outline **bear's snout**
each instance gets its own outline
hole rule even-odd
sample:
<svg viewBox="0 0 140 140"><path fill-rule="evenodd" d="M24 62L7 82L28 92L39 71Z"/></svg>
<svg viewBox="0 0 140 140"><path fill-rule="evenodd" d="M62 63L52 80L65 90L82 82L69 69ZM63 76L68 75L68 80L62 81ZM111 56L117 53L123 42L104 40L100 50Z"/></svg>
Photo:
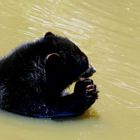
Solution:
<svg viewBox="0 0 140 140"><path fill-rule="evenodd" d="M91 65L90 64L88 68L83 74L82 72L81 78L87 78L91 76L96 72L96 68Z"/></svg>

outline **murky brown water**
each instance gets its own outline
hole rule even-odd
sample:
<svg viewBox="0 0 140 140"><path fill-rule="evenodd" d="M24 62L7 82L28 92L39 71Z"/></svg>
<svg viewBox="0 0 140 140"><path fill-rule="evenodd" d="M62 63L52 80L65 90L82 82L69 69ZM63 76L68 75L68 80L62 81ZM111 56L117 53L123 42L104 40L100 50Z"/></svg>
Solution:
<svg viewBox="0 0 140 140"><path fill-rule="evenodd" d="M79 0L26 0L22 1L14 0L0 0L0 57L6 54L18 45L26 41L32 40L41 36L46 32L49 31L68 37L78 44L82 50L86 52L90 60L97 67L97 72L93 78L96 82L100 90L100 98L90 110L82 116L74 119L57 121L26 118L0 112L0 140L58 140L56 139L65 140L125 140L140 140L140 1L138 0Z"/></svg>

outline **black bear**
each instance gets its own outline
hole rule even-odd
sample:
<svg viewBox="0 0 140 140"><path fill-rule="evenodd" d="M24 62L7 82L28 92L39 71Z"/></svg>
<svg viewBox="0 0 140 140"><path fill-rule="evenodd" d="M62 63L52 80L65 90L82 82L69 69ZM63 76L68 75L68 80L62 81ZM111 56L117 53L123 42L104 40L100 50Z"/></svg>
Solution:
<svg viewBox="0 0 140 140"><path fill-rule="evenodd" d="M86 110L94 103L98 96L98 92L95 85L92 80L87 77L93 76L92 75L95 71L91 65L90 67L87 57L73 42L66 38L59 36L55 35L50 32L46 32L45 36L35 41L24 44L19 47L9 55L4 57L0 61L0 108L8 111L27 116L35 117L40 118L55 118L75 116L82 114ZM75 81L76 82L74 91L72 94L64 93L64 90Z"/></svg>

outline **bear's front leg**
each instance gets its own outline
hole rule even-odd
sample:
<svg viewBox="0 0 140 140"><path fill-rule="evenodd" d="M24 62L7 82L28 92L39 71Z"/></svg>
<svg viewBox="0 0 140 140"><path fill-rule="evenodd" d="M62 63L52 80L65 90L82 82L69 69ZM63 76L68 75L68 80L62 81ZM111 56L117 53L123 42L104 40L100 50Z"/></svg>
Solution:
<svg viewBox="0 0 140 140"><path fill-rule="evenodd" d="M80 80L76 82L74 91L74 95L78 96L80 101L81 101L79 105L79 111L83 112L91 106L95 101L98 97L98 92L99 92L96 87L96 85L92 82L94 81L90 79L86 79L82 78Z"/></svg>
<svg viewBox="0 0 140 140"><path fill-rule="evenodd" d="M56 103L55 108L54 115L53 113L52 118L66 117L75 116L82 114L86 110L93 104L98 97L98 92L96 88L96 86L91 79L80 79L80 80L76 82L74 92L73 94L67 95L63 97Z"/></svg>

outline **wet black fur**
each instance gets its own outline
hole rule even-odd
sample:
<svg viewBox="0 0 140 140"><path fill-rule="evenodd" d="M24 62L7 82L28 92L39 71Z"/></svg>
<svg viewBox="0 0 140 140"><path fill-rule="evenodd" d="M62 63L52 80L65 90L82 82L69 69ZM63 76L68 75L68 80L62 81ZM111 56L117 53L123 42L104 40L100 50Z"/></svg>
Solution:
<svg viewBox="0 0 140 140"><path fill-rule="evenodd" d="M94 103L97 97L97 93L96 88L90 97L86 95L86 86L92 83L92 80L86 79L83 81L77 81L82 73L88 68L88 59L86 55L72 42L66 38L61 37L53 34L49 32L45 36L40 39L36 41L24 44L19 47L14 51L0 60L0 108L8 111L23 115L35 117L48 118L53 118L73 116L80 115ZM76 86L73 94L68 94L64 96L62 93L67 87L77 80ZM47 56L53 53L52 57L48 58Z"/></svg>

